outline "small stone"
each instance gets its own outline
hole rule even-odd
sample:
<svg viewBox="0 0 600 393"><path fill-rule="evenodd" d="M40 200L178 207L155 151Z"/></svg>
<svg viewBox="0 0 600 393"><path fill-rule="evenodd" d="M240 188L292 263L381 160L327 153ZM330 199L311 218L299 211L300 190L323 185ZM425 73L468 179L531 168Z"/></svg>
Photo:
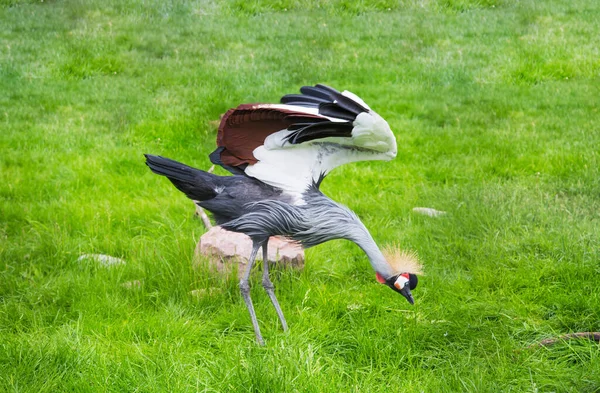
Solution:
<svg viewBox="0 0 600 393"><path fill-rule="evenodd" d="M122 259L102 254L84 254L79 257L77 261L80 262L87 260L95 261L102 266L107 267L115 266L120 265L125 265L126 262Z"/></svg>
<svg viewBox="0 0 600 393"><path fill-rule="evenodd" d="M206 288L196 289L189 292L190 295L194 297L198 298L206 296L211 296L222 293L222 289L221 288L213 287L209 287L211 288Z"/></svg>
<svg viewBox="0 0 600 393"><path fill-rule="evenodd" d="M122 287L128 289L140 289L142 285L142 282L139 280L131 280L133 281L128 281L121 284Z"/></svg>
<svg viewBox="0 0 600 393"><path fill-rule="evenodd" d="M438 217L447 214L445 211L441 211L431 208L420 207L416 207L412 209L413 212L431 217Z"/></svg>
<svg viewBox="0 0 600 393"><path fill-rule="evenodd" d="M235 232L225 230L217 225L202 235L195 251L196 257L203 256L208 256L210 261L210 265L215 268L220 272L229 272L234 265L233 263L237 263L238 267L238 271L243 271L248 261L252 248L252 241L247 235ZM276 262L278 266L290 266L298 269L302 269L304 265L304 252L301 246L297 243L282 237L275 236L270 238L268 245L268 258L270 262ZM262 248L257 255L257 260L262 260ZM196 258L196 264L200 262L200 258Z"/></svg>

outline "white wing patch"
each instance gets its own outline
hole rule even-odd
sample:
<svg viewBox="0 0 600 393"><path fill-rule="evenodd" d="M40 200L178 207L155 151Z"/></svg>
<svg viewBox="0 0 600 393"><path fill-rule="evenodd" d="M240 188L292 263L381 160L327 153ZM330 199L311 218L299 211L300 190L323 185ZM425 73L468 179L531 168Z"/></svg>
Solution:
<svg viewBox="0 0 600 393"><path fill-rule="evenodd" d="M259 160L256 164L246 166L245 173L275 187L291 192L304 192L313 180L313 172L316 159L317 161L318 150L311 145L296 145L288 149L276 149L270 150L263 146L257 147L252 154ZM293 153L289 151L293 149Z"/></svg>
<svg viewBox="0 0 600 393"><path fill-rule="evenodd" d="M274 146L276 141L273 141L271 150L265 146L261 146L254 150L253 154L258 160L257 164L247 166L245 170L247 174L275 187L294 193L303 193L308 187L317 182L322 175L326 175L338 166L348 163L367 160L390 160L395 157L395 153L374 151L350 145L319 141L295 145L286 143L284 147ZM349 140L350 138L336 138Z"/></svg>
<svg viewBox="0 0 600 393"><path fill-rule="evenodd" d="M266 138L264 142L263 147L268 150L272 150L285 147L287 145L291 145L285 141L287 136L294 132L293 131L281 130L270 135ZM256 149L253 155L258 159L259 159L256 155Z"/></svg>
<svg viewBox="0 0 600 393"><path fill-rule="evenodd" d="M354 127L352 131L353 144L357 146L381 152L389 153L391 155L390 159L395 157L397 152L396 139L387 122L375 112L363 112L357 116L353 123Z"/></svg>

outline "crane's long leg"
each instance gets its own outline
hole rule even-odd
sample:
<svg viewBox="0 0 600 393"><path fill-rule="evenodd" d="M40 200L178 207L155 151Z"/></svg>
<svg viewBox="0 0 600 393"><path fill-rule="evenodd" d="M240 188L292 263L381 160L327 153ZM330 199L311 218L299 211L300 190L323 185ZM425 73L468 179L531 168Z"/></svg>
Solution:
<svg viewBox="0 0 600 393"><path fill-rule="evenodd" d="M252 267L253 267L258 250L261 245L259 242L253 242L253 246L250 257L248 263L247 269L239 283L241 293L250 314L257 342L261 345L264 345L264 341L261 334L256 315L250 295L250 290L249 279Z"/></svg>
<svg viewBox="0 0 600 393"><path fill-rule="evenodd" d="M272 303L275 308L284 331L288 330L287 329L287 324L284 316L274 292L274 286L270 279L269 274L269 266L268 253L267 248L268 240L262 244L263 258L263 273L262 284L267 293L270 298Z"/></svg>

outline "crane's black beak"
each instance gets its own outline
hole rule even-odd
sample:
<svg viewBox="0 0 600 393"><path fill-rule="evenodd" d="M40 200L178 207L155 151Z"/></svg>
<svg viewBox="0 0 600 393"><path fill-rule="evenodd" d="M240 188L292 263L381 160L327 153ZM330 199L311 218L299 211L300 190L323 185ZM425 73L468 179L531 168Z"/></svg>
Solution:
<svg viewBox="0 0 600 393"><path fill-rule="evenodd" d="M404 273L399 275L391 277L385 282L390 288L404 296L408 302L412 305L414 305L414 299L411 292L412 289L415 289L418 283L418 277L414 274Z"/></svg>
<svg viewBox="0 0 600 393"><path fill-rule="evenodd" d="M399 291L407 300L411 305L414 305L414 299L410 290L409 285L405 285L403 289Z"/></svg>
<svg viewBox="0 0 600 393"><path fill-rule="evenodd" d="M377 280L382 284L386 285L396 292L397 292L403 295L411 305L414 305L414 299L411 292L412 289L415 289L418 283L418 278L415 274L405 273L390 277L391 278L386 279L378 273L376 273Z"/></svg>

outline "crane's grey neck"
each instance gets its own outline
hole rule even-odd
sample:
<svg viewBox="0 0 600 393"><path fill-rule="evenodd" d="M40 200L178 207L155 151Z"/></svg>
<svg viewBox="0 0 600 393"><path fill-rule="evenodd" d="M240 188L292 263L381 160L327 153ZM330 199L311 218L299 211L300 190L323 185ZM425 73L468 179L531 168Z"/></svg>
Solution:
<svg viewBox="0 0 600 393"><path fill-rule="evenodd" d="M369 232L359 219L355 216L357 223L356 233L354 237L349 239L355 242L366 254L374 270L382 275L386 279L396 274L373 239Z"/></svg>
<svg viewBox="0 0 600 393"><path fill-rule="evenodd" d="M305 193L305 197L310 201L310 205L305 206L310 222L310 228L305 232L307 240L303 239L298 239L303 243L306 248L333 239L346 239L355 242L366 254L374 270L382 275L386 279L396 274L373 239L370 233L355 213L345 206L338 203L325 196L318 189L314 188Z"/></svg>

